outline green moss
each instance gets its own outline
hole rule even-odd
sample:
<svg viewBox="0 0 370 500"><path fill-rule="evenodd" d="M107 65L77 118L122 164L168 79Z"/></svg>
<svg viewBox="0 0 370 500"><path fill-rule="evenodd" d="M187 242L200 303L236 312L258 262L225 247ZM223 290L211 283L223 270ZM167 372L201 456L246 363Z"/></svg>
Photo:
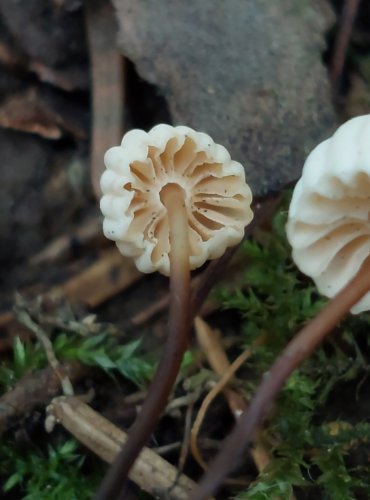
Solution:
<svg viewBox="0 0 370 500"><path fill-rule="evenodd" d="M370 368L370 357L368 337L370 315L363 314L344 321L326 343L290 377L263 428L262 438L272 453L271 463L253 482L248 490L237 493L237 498L252 500L288 499L293 491L296 498L337 500L370 497L369 456L370 423L366 420L370 413L369 405L364 397ZM238 375L239 384L248 396L253 394L264 372L298 329L318 312L327 301L317 294L314 284L299 273L291 261L290 250L285 238L286 202L273 219L271 230L258 232L253 240L246 241L241 250L242 271L238 286L233 288L222 284L213 292L224 308L240 312L241 321L239 349L247 347L262 334L266 337L264 344L257 349ZM20 449L13 441L4 441L0 447L0 474L7 490L19 491L28 499L90 498L96 486L98 474L88 472L84 467L83 453L73 441L47 448L37 449L33 446ZM120 375L143 388L152 377L158 357L141 353L140 341L123 343L102 324L93 335L86 336L68 333L61 328L55 328L52 338L54 350L60 360L74 359L103 371L113 377ZM10 387L27 372L44 367L47 363L43 348L36 342L22 342L16 338L12 357L0 365L0 379L3 389ZM199 372L199 359L188 352L182 367Z"/></svg>
<svg viewBox="0 0 370 500"><path fill-rule="evenodd" d="M28 440L20 447L10 436L0 444L0 482L4 491L15 491L28 500L65 500L82 500L90 498L97 487L105 468L97 458L96 462L100 464L99 471L84 467L85 450L72 440L52 446L45 444L45 437L51 443L55 438L44 435L39 446ZM84 329L77 325L82 334L64 331L63 326L55 327L51 336L53 351L59 361L75 360L101 371L113 378L119 383L120 376L136 385L140 389L145 389L152 378L159 358L159 352L143 353L140 340L130 341L122 344L120 338L111 326L94 323L92 330L98 333L87 335ZM25 341L15 338L11 355L0 363L0 386L3 392L12 388L17 381L26 374L48 366L45 351L38 341ZM191 352L186 352L181 369L186 370L195 363ZM71 320L76 321L76 318L66 317L66 324Z"/></svg>
<svg viewBox="0 0 370 500"><path fill-rule="evenodd" d="M104 332L97 335L82 337L61 332L53 338L53 350L59 360L75 360L89 366L94 366L113 376L120 374L140 387L145 387L151 379L155 369L157 359L150 359L140 351L140 340L132 341L125 344L119 344L117 337ZM20 378L28 372L47 366L45 351L39 343L34 343L30 341L23 342L18 338L14 339L12 359L2 362L0 366L0 385L5 389L9 388Z"/></svg>
<svg viewBox="0 0 370 500"><path fill-rule="evenodd" d="M78 444L73 440L69 440L54 448L50 446L45 450L33 447L26 449L19 447L12 442L2 442L0 446L0 453L1 457L0 466L1 475L6 478L3 488L4 493L12 490L18 492L24 500L86 500L90 498L98 485L101 475L96 469L93 474L88 476L82 472L84 457L78 448Z"/></svg>
<svg viewBox="0 0 370 500"><path fill-rule="evenodd" d="M277 499L288 499L293 490L297 498L327 499L338 500L370 496L370 478L368 472L368 444L370 424L363 421L365 416L360 414L362 389L366 385L370 359L367 337L369 318L367 314L355 317L350 317L340 325L336 333L297 371L288 380L263 430L262 437L272 451L273 457L268 467L258 476L249 489L238 494L237 498L258 500ZM226 309L238 310L242 316L241 341L243 347L249 346L259 335L264 334L266 339L262 347L258 348L248 362L244 385L247 395L253 394L264 372L298 329L302 326L322 308L326 300L317 294L314 284L298 272L292 262L284 230L286 218L286 201L272 221L271 231L258 232L254 239L244 243L242 249L245 260L245 268L241 285L232 290L221 285L215 293ZM341 396L341 389L351 386L349 402ZM333 433L333 428L339 428L338 433Z"/></svg>

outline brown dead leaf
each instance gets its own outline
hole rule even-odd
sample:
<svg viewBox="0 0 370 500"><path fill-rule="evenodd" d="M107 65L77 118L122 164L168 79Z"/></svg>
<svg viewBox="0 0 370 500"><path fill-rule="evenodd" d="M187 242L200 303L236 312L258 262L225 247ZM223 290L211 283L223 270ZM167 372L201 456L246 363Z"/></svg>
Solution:
<svg viewBox="0 0 370 500"><path fill-rule="evenodd" d="M56 120L48 110L44 108L42 104L37 98L37 94L34 89L30 89L26 92L9 96L2 105L0 109L0 124L2 127L21 131L35 133L45 138L52 139L59 139L62 135L62 131Z"/></svg>
<svg viewBox="0 0 370 500"><path fill-rule="evenodd" d="M9 95L5 100L0 107L0 126L11 129L26 132L34 133L48 139L60 139L65 131L74 134L79 139L86 139L87 135L77 110L75 114L71 105L66 103L63 98L47 99L43 97L40 90L35 87L31 87L22 92Z"/></svg>

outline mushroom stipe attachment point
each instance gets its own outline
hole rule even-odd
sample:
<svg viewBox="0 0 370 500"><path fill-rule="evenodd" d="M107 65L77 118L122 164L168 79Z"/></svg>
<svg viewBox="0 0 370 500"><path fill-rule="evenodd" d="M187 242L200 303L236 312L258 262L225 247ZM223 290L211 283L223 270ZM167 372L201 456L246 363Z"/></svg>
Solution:
<svg viewBox="0 0 370 500"><path fill-rule="evenodd" d="M301 178L295 188L289 211L287 230L288 239L293 247L293 258L300 270L313 278L320 292L331 298L325 308L294 337L273 364L259 386L248 410L242 416L234 430L225 441L221 451L212 463L192 496L192 500L206 500L222 483L224 479L240 462L245 452L255 437L256 432L290 374L304 362L325 337L350 310L355 314L370 309L370 144L370 115L355 118L342 125L333 136L316 147L306 160Z"/></svg>
<svg viewBox="0 0 370 500"><path fill-rule="evenodd" d="M140 413L129 434L128 440L105 478L96 498L100 500L122 499L125 495L124 486L130 469L139 453L150 437L165 406L179 371L188 340L188 335L192 320L190 309L190 271L201 266L209 259L215 259L221 256L227 248L240 242L244 235L244 228L254 218L251 209L252 194L245 180L245 174L242 165L232 160L226 149L216 143L207 135L183 126L158 125L147 133L140 130L132 130L125 135L120 146L112 148L105 155L106 170L101 179L102 194L101 207L104 217L104 234L114 241L122 254L133 258L139 270L146 272L158 271L170 277L170 302L167 341L157 370Z"/></svg>

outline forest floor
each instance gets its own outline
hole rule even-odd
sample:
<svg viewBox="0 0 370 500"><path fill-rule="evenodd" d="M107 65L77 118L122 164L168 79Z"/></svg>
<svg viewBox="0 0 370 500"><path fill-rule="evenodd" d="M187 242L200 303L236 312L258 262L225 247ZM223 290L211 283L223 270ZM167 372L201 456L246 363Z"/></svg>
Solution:
<svg viewBox="0 0 370 500"><path fill-rule="evenodd" d="M119 140L123 128L141 127L147 129L159 122L171 122L170 105L155 86L141 79L134 64L118 53L110 36L101 36L113 29L112 11L82 10L80 1L56 2L49 12L42 1L31 0L37 22L21 31L30 12L13 7L16 2L6 1L0 9L0 153L4 175L0 220L2 276L0 294L0 480L3 499L88 499L94 494L125 437L122 429L129 429L143 403L165 340L168 303L168 279L157 275L143 275L102 235L101 220L95 195L103 152ZM288 185L257 198L255 222L247 231L245 239L226 265L223 260L193 274L192 293L204 292L176 386L148 447L155 453L137 464L137 472L127 489L127 498L186 498L186 493L197 482L248 403L266 370L298 329L324 307L325 299L319 296L312 282L299 273L292 262L284 228L292 189ZM369 374L370 368L369 317L367 313L344 320L307 362L289 378L248 456L216 498L264 499L366 499L370 497L370 403ZM330 78L331 99L340 121L370 111L370 10L367 3L343 2L359 10L354 24L347 24L349 13L341 16L342 2L332 2L335 24L326 34L326 46L320 54ZM101 100L107 94L105 75L111 75L109 100ZM49 16L57 22L54 37L50 35ZM155 464L149 473L144 460ZM125 106L116 106L125 98ZM102 433L111 435L107 442Z"/></svg>

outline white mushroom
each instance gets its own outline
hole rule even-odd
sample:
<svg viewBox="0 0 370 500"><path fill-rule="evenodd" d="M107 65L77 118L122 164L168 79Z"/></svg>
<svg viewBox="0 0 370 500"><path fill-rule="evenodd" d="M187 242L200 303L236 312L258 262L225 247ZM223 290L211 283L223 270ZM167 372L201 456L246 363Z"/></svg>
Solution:
<svg viewBox="0 0 370 500"><path fill-rule="evenodd" d="M318 145L307 158L303 170L302 176L295 188L289 211L287 230L288 239L293 248L293 258L300 270L314 280L320 293L332 297L347 284L360 268L364 261L370 254L370 115L355 117L342 125L331 138ZM370 309L370 293L367 293L351 310L354 314Z"/></svg>
<svg viewBox="0 0 370 500"><path fill-rule="evenodd" d="M158 271L170 277L170 299L167 341L158 367L139 415L130 431L128 439L103 483L98 494L99 499L122 498L119 493L133 463L153 431L157 421L164 408L179 371L182 358L186 348L193 313L190 302L190 270L200 267L206 260L220 257L228 247L240 242L244 234L244 228L253 218L250 206L252 199L251 191L245 181L245 174L242 165L232 160L226 149L216 143L207 135L183 126L158 125L147 133L140 130L132 130L125 135L120 146L112 148L105 155L106 170L101 179L102 194L101 209L104 215L104 234L115 242L124 255L133 257L139 270L146 272Z"/></svg>
<svg viewBox="0 0 370 500"><path fill-rule="evenodd" d="M132 130L125 135L120 146L111 148L105 155L106 170L101 179L101 187L104 195L101 201L101 209L104 215L104 232L107 237L115 241L122 254L133 257L139 270L149 273L157 270L166 275L170 273L169 251L170 247L167 211L162 198L166 186L176 186L181 188L187 212L190 253L190 268L195 269L204 264L206 260L220 257L227 247L237 244L243 238L245 226L250 222L253 216L250 206L252 198L250 189L246 183L244 170L241 164L233 161L225 148L217 144L207 135L183 126L174 127L162 124L154 127L147 133L140 130Z"/></svg>

